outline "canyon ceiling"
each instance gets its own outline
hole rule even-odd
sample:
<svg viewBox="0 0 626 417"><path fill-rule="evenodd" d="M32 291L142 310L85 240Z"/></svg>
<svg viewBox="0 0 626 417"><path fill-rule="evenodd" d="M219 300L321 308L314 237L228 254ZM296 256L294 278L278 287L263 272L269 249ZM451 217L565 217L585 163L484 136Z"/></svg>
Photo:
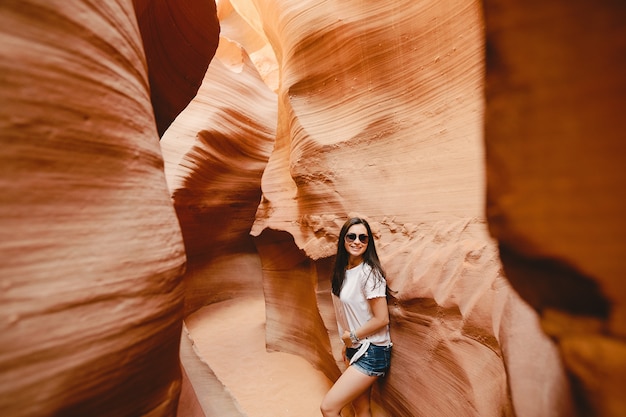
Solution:
<svg viewBox="0 0 626 417"><path fill-rule="evenodd" d="M394 349L391 372L376 388L377 417L441 416L620 416L626 414L626 299L624 255L626 251L626 169L626 24L626 5L618 0L541 2L401 0L383 2L299 0L164 1L8 0L0 2L0 183L0 412L13 416L246 416L244 408L199 352L202 319L211 305L240 300L263 309L266 351L297 355L331 382L343 368L329 294L329 275L340 227L348 216L361 215L371 222L390 288L389 306Z"/></svg>

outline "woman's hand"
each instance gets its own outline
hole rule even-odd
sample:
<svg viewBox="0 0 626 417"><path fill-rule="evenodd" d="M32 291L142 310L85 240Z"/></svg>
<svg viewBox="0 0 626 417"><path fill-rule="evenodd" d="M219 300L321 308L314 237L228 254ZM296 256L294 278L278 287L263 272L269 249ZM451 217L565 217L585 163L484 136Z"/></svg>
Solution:
<svg viewBox="0 0 626 417"><path fill-rule="evenodd" d="M348 347L352 347L352 341L350 337L350 332L346 330L344 330L344 332L341 338L343 342L344 346Z"/></svg>

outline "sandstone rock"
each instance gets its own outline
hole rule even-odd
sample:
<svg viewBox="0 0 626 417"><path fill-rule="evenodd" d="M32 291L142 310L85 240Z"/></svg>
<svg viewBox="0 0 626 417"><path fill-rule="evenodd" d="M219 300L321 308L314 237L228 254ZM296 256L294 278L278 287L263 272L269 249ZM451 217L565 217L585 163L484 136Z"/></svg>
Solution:
<svg viewBox="0 0 626 417"><path fill-rule="evenodd" d="M143 0L96 3L26 0L0 3L1 140L0 254L0 412L7 416L65 415L242 416L237 400L192 344L208 335L181 333L183 316L198 330L203 306L227 300L264 299L264 337L267 351L301 356L324 378L335 379L343 367L329 295L329 275L339 227L349 215L368 217L388 276L394 352L392 371L375 389L375 416L620 416L626 409L621 389L626 381L623 267L626 201L618 191L624 186L625 30L626 9L619 1L510 4L502 1L284 2L160 2ZM214 13L219 13L222 35L214 61L218 29Z"/></svg>
<svg viewBox="0 0 626 417"><path fill-rule="evenodd" d="M182 229L188 261L186 278L187 284L186 315L212 302L228 299L235 295L256 294L262 291L259 259L249 232L261 196L260 185L263 172L272 149L275 135L276 96L263 82L258 72L243 50L223 39L197 96L167 131L161 141L166 166L165 170L173 201ZM233 54L237 55L239 61L235 64Z"/></svg>
<svg viewBox="0 0 626 417"><path fill-rule="evenodd" d="M0 179L2 190L0 198L0 414L4 416L168 416L175 415L182 381L178 359L183 307L182 276L185 256L181 232L167 189L162 158L150 96L146 62L132 2L30 1L3 1L0 5L0 73L3 77L0 92Z"/></svg>
<svg viewBox="0 0 626 417"><path fill-rule="evenodd" d="M260 183L262 194L251 230L262 265L263 293L266 305L266 341L268 350L301 355L333 380L342 368L334 320L330 311L328 278L340 226L348 215L365 215L372 224L394 296L390 303L394 349L393 370L376 391L376 399L391 416L465 416L541 415L571 416L573 407L568 384L554 344L541 331L536 314L510 288L501 270L497 244L490 238L484 213L485 188L482 133L484 56L483 24L480 4L457 2L332 3L264 4L233 0L231 6L220 1L221 18L228 22L223 36L252 51L248 54L265 85L257 85L258 91L277 90L275 144ZM214 253L210 241L194 237L202 229L184 212L214 192L213 176L197 175L202 181L187 184L202 192L176 204L183 231L194 252ZM225 272L199 273L194 289L202 285L206 303L242 295L239 290L225 295L218 282L242 279ZM191 153L186 155L181 174L187 179L210 168ZM218 129L240 144L236 129L249 124L249 119L223 119ZM245 101L212 94L212 108L233 108L237 113ZM254 61L256 52L267 51L266 41L275 53L278 71ZM224 236L231 225L207 216L209 235ZM232 180L222 182L226 190L248 189L228 167L221 168ZM263 103L252 121L273 127ZM198 129L182 138L187 150ZM267 74L281 74L276 85L261 69L269 68ZM242 215L239 231L253 223ZM271 54L262 53L260 61L272 63ZM167 162L168 152L169 131L163 141ZM214 159L219 152L211 150L203 159ZM198 310L201 299L186 311ZM221 295L209 296L211 287ZM172 192L183 196L177 185ZM240 81L230 76L227 83Z"/></svg>
<svg viewBox="0 0 626 417"><path fill-rule="evenodd" d="M276 96L266 84L243 48L223 37L219 47L196 97L166 132L161 141L165 162L165 172L184 237L187 256L185 314L189 316L204 306L221 301L244 297L263 297L262 266L249 231L261 196L260 186L262 174L274 144L277 113ZM240 416L237 398L230 397L229 390L208 365L206 359L196 353L187 355L182 364L187 375L184 393L208 393L212 395L189 395L181 405L180 413L197 412L186 416ZM191 343L196 343L196 338L190 333ZM195 401L198 406L194 409L189 405ZM207 368L201 373L199 366Z"/></svg>
<svg viewBox="0 0 626 417"><path fill-rule="evenodd" d="M183 2L146 0L133 0L147 61L151 98L156 120L158 133L161 137L175 118L187 105L196 94L200 86L209 63L217 47L219 32L219 24L216 13L216 4L212 1L187 1Z"/></svg>
<svg viewBox="0 0 626 417"><path fill-rule="evenodd" d="M626 384L626 343L626 292L622 258L626 250L626 199L621 191L626 183L624 166L626 122L622 114L626 106L626 26L626 7L620 2L533 2L520 5L492 0L485 2L487 37L486 119L485 123L488 199L487 210L491 234L498 240L506 275L515 288L541 315L543 329L558 342L561 357L571 375L579 412L582 416L621 416L626 414L626 399L618 390Z"/></svg>

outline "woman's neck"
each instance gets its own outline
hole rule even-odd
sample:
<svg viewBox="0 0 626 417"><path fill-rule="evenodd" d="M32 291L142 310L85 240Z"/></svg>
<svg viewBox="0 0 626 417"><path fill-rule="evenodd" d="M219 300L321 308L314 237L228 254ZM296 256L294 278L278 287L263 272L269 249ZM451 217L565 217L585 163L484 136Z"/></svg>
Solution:
<svg viewBox="0 0 626 417"><path fill-rule="evenodd" d="M361 257L350 257L347 264L346 269L351 269L359 265L363 262L363 258Z"/></svg>

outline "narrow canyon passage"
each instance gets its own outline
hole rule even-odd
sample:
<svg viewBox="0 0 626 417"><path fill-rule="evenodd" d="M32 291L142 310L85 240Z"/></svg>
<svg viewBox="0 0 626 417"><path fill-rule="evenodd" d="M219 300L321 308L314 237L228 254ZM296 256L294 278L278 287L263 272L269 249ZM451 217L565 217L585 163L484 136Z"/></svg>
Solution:
<svg viewBox="0 0 626 417"><path fill-rule="evenodd" d="M202 359L207 362L216 375L236 399L244 412L250 417L310 417L321 416L319 405L323 396L332 384L321 371L316 370L309 362L299 356L280 352L267 352L265 348L265 306L263 298L245 298L220 302L204 307L186 319L188 330Z"/></svg>
<svg viewBox="0 0 626 417"><path fill-rule="evenodd" d="M388 281L393 349L390 372L374 394L389 415L375 408L372 417L626 417L626 263L626 197L626 137L626 1L546 2L399 0L390 1L150 0L84 1L0 0L0 75L0 184L0 417L320 417L319 402L339 372L336 361L341 348L328 287L342 223L354 214L368 219Z"/></svg>

